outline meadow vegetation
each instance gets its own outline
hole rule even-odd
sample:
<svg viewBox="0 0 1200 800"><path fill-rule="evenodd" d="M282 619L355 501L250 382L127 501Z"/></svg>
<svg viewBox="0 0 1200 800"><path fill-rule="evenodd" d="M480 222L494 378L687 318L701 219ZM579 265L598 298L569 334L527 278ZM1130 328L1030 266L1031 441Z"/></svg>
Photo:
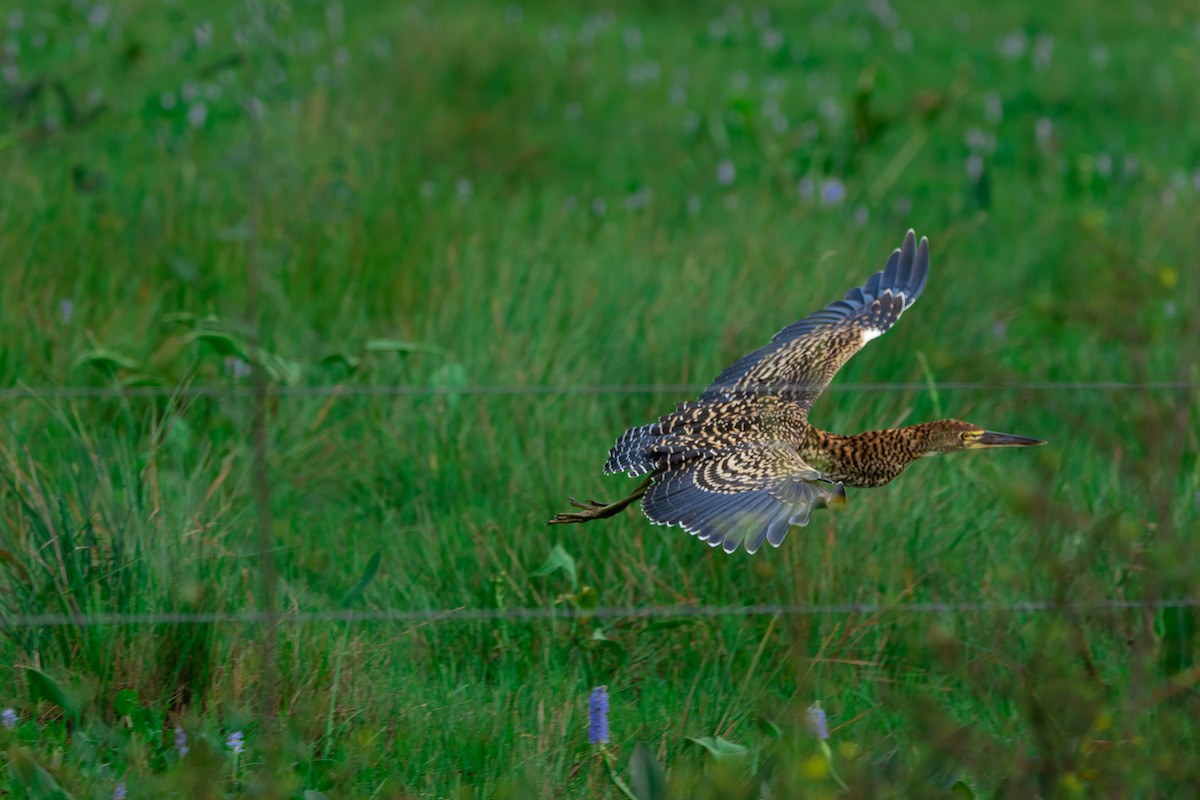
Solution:
<svg viewBox="0 0 1200 800"><path fill-rule="evenodd" d="M1179 797L1200 780L1196 644L1197 567L1200 296L1200 19L1190 4L836 2L791 4L665 3L52 2L18 0L0 13L0 628L1 784L10 797L619 797L694 797ZM845 368L813 413L818 425L841 433L951 416L1051 442L1042 449L928 460L753 556L715 552L677 530L650 526L636 509L595 525L546 528L569 496L615 499L633 484L599 471L615 436L689 398L733 359L878 270L909 226L932 241L932 278L919 304ZM863 605L818 613L469 619L388 617L388 611L729 607ZM258 536L267 521L279 626L234 617L267 610ZM610 743L588 742L588 696L607 685ZM264 471L255 470L253 368L266 379ZM814 701L829 715L828 760L805 720ZM655 789L652 763L663 766L669 790ZM264 510L254 476L270 480Z"/></svg>

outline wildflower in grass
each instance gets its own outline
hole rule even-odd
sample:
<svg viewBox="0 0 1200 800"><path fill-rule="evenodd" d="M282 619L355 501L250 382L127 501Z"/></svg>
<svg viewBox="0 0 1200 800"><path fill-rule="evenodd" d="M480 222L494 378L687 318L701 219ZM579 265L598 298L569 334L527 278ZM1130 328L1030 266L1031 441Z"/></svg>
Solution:
<svg viewBox="0 0 1200 800"><path fill-rule="evenodd" d="M102 4L98 4L93 6L89 13L88 18L89 23L95 28L102 28L107 23L109 16L109 10L107 6Z"/></svg>
<svg viewBox="0 0 1200 800"><path fill-rule="evenodd" d="M236 754L241 754L244 749L244 735L243 731L239 730L231 733L226 742L226 746Z"/></svg>
<svg viewBox="0 0 1200 800"><path fill-rule="evenodd" d="M811 735L823 741L829 738L826 714L819 701L810 705L806 710L806 726Z"/></svg>
<svg viewBox="0 0 1200 800"><path fill-rule="evenodd" d="M204 48L208 46L212 43L214 34L214 28L211 22L201 22L194 27L193 36L195 43L198 48Z"/></svg>
<svg viewBox="0 0 1200 800"><path fill-rule="evenodd" d="M1000 123L1003 118L1003 103L998 93L991 91L984 96L984 114L988 123L995 125Z"/></svg>
<svg viewBox="0 0 1200 800"><path fill-rule="evenodd" d="M1049 68L1052 59L1054 47L1054 38L1048 34L1040 34L1035 38L1032 58L1034 65L1038 70L1043 71Z"/></svg>
<svg viewBox="0 0 1200 800"><path fill-rule="evenodd" d="M1037 141L1040 146L1045 147L1050 143L1053 133L1053 124L1051 120L1042 116L1035 122L1035 136Z"/></svg>
<svg viewBox="0 0 1200 800"><path fill-rule="evenodd" d="M125 782L122 781L117 783L112 796L113 800L124 800L127 795L127 788Z"/></svg>
<svg viewBox="0 0 1200 800"><path fill-rule="evenodd" d="M13 730L17 724L18 718L14 709L9 707L0 712L0 722L7 730Z"/></svg>
<svg viewBox="0 0 1200 800"><path fill-rule="evenodd" d="M609 706L607 690L605 686L600 686L593 689L589 697L589 717L588 732L590 744L604 744L609 742L609 729L608 716Z"/></svg>
<svg viewBox="0 0 1200 800"><path fill-rule="evenodd" d="M73 300L69 298L65 298L60 301L60 314L63 324L70 324L73 316L73 309L74 307Z"/></svg>
<svg viewBox="0 0 1200 800"><path fill-rule="evenodd" d="M732 185L736 179L736 167L732 161L727 159L720 162L717 167L716 178L718 185L725 187Z"/></svg>
<svg viewBox="0 0 1200 800"><path fill-rule="evenodd" d="M828 743L829 733L826 714L819 701L816 701L807 708L805 714L805 725L811 735L818 740L820 750L825 760L830 776L844 789L848 788L840 777L834 767L832 751Z"/></svg>
<svg viewBox="0 0 1200 800"><path fill-rule="evenodd" d="M966 161L966 172L969 179L972 183L977 182L981 179L984 169L984 164L982 158L976 154L971 154Z"/></svg>
<svg viewBox="0 0 1200 800"><path fill-rule="evenodd" d="M1015 58L1021 56L1025 51L1027 44L1027 34L1022 30L1017 30L1006 36L999 45L1000 52L1004 55L1010 58Z"/></svg>
<svg viewBox="0 0 1200 800"><path fill-rule="evenodd" d="M174 730L175 736L174 742L176 750L181 758L185 756L189 752L188 739L186 732L181 725L177 725Z"/></svg>
<svg viewBox="0 0 1200 800"><path fill-rule="evenodd" d="M240 358L233 356L227 356L224 360L224 366L226 374L236 380L239 380L251 374L251 368L249 364Z"/></svg>
<svg viewBox="0 0 1200 800"><path fill-rule="evenodd" d="M207 117L207 108L205 104L201 102L196 103L189 107L187 115L189 124L193 127L199 127L203 126Z"/></svg>
<svg viewBox="0 0 1200 800"><path fill-rule="evenodd" d="M828 179L822 183L821 192L821 200L824 205L839 205L845 200L846 194L846 190L844 185L840 180L834 179Z"/></svg>

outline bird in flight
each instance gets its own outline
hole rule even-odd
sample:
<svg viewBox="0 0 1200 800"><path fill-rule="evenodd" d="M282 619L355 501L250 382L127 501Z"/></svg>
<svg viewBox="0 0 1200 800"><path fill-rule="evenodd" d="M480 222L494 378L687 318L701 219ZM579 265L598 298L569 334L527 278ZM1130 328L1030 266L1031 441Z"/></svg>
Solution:
<svg viewBox="0 0 1200 800"><path fill-rule="evenodd" d="M612 503L570 501L578 511L558 514L549 524L581 523L612 516L640 498L646 518L658 525L679 526L711 546L732 554L740 545L753 554L765 541L778 548L792 525L806 526L814 509L845 503L845 487L877 487L889 483L922 456L990 448L1041 445L1041 440L990 431L969 422L949 419L846 436L819 430L808 421L809 410L839 369L868 342L884 334L917 299L926 285L930 263L928 241L909 231L882 270L838 300L779 331L769 343L733 362L695 401L685 402L656 421L627 430L611 448L604 472L646 478L627 497Z"/></svg>

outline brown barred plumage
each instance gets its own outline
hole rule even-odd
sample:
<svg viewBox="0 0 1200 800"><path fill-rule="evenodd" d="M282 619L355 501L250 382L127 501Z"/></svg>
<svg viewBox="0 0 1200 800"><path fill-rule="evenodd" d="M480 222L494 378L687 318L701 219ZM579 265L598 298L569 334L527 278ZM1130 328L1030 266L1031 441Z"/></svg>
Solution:
<svg viewBox="0 0 1200 800"><path fill-rule="evenodd" d="M611 516L641 497L644 514L655 524L678 525L709 544L731 553L742 545L753 554L764 541L779 547L791 525L807 525L812 510L845 501L844 486L875 487L888 483L920 456L978 448L1043 444L1040 440L995 433L954 419L846 436L821 431L808 422L808 411L841 366L867 342L887 331L924 290L929 270L929 244L910 231L882 270L841 299L781 330L770 343L741 358L724 370L696 401L686 402L655 422L626 430L610 451L605 472L651 476L626 498L611 504L571 502L583 511L557 515L550 523L581 522Z"/></svg>

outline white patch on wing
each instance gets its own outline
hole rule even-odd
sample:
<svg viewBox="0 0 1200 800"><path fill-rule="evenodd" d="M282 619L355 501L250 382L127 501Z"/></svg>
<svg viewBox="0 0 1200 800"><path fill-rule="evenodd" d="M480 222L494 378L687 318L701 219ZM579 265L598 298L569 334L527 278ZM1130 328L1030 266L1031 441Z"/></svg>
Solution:
<svg viewBox="0 0 1200 800"><path fill-rule="evenodd" d="M868 342L882 335L884 331L879 329L871 328L861 328L862 337L862 341L864 345Z"/></svg>

